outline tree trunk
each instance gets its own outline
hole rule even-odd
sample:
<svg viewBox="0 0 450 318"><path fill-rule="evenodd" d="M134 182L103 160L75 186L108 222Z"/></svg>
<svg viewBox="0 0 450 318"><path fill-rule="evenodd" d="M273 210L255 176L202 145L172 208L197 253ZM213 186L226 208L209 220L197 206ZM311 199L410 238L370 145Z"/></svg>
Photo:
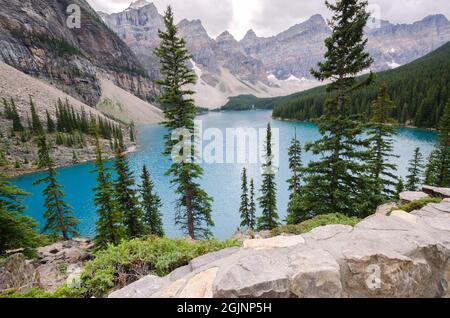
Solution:
<svg viewBox="0 0 450 318"><path fill-rule="evenodd" d="M195 234L194 221L192 203L192 192L190 189L186 189L185 195L186 205L187 220L188 228L188 233L191 238L191 239L195 240L196 239Z"/></svg>

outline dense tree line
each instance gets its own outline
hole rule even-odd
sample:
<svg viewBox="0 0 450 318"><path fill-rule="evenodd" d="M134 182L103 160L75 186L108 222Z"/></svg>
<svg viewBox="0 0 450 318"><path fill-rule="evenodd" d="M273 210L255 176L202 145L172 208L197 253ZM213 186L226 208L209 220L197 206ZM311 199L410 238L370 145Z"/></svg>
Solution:
<svg viewBox="0 0 450 318"><path fill-rule="evenodd" d="M164 233L160 209L162 205L160 198L153 188L153 182L150 177L150 173L145 165L143 166L142 177L142 184L138 186L128 164L128 160L120 149L116 153L113 170L108 169L105 164L100 146L98 134L98 130L93 123L91 129L95 138L96 156L95 167L94 171L97 175L97 184L94 189L95 197L95 205L97 209L98 220L96 224L96 233L95 242L98 249L104 248L111 244L115 245L119 244L121 240L135 238L149 235L164 236ZM114 180L113 173L117 176Z"/></svg>
<svg viewBox="0 0 450 318"><path fill-rule="evenodd" d="M353 114L360 114L371 115L370 102L375 99L379 87L384 83L387 88L387 92L391 97L397 108L393 110L391 114L396 121L401 124L422 127L436 128L443 113L445 105L450 97L450 42L430 54L411 63L393 70L378 73L373 84L351 94L350 99L349 111ZM324 86L310 90L274 101L277 105L273 112L273 116L279 118L293 119L302 121L316 119L323 115L325 111L324 105L329 95ZM364 76L358 80L363 82L368 76Z"/></svg>
<svg viewBox="0 0 450 318"><path fill-rule="evenodd" d="M64 102L59 99L55 107L55 117L53 118L47 109L46 112L46 125L43 124L37 112L33 99L30 97L29 103L30 107L27 123L23 124L15 103L14 99L8 100L4 98L2 100L4 110L3 114L5 118L12 121L12 135L20 133L23 141L27 141L34 136L40 136L45 132L49 134L56 134L56 145L64 145L68 147L79 146L84 147L85 143L83 135L88 135L90 131L91 119L94 117L99 131L100 137L123 146L123 133L122 128L111 120L98 116L95 117L92 113L87 113L83 108L80 112L76 112L72 105L66 100ZM135 133L134 122L130 126L130 137L134 142L135 138Z"/></svg>

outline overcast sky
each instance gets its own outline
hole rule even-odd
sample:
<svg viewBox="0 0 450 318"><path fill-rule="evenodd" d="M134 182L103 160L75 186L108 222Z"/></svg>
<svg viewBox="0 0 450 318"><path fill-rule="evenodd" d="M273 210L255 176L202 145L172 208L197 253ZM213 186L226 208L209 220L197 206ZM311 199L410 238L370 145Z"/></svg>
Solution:
<svg viewBox="0 0 450 318"><path fill-rule="evenodd" d="M324 4L325 0L154 0L153 2L161 14L168 4L172 5L177 21L184 18L191 19L200 19L210 35L215 37L226 30L230 31L237 39L241 39L249 29L253 29L259 36L270 36L278 33L293 25L304 21L314 14L320 13L328 18L328 12ZM450 18L450 0L369 0L369 2L376 10L381 12L380 18L395 23L410 23L421 19L427 15L441 13ZM130 4L132 0L87 0L95 9L110 13L124 11Z"/></svg>

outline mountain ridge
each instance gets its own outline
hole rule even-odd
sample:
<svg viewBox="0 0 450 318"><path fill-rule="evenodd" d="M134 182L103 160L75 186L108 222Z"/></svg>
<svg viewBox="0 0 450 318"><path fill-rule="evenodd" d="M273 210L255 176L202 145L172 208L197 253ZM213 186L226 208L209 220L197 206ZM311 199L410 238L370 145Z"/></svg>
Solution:
<svg viewBox="0 0 450 318"><path fill-rule="evenodd" d="M375 83L359 92L352 95L352 102L351 109L353 113L363 113L367 116L371 116L368 107L375 98L381 84L386 84L389 93L397 108L392 115L400 124L426 128L436 128L445 106L450 98L450 41L436 50L419 59L398 68L377 73L375 77ZM240 96L230 99L229 103L222 110L243 110L253 108L273 109L274 118L305 121L314 119L321 116L328 95L324 85L315 88L283 97L260 99L250 96ZM362 78L368 76L363 74Z"/></svg>
<svg viewBox="0 0 450 318"><path fill-rule="evenodd" d="M258 87L258 97L269 97L280 96L300 91L320 84L311 77L309 71L322 59L325 52L324 40L330 35L330 29L326 21L319 13L271 37L258 37L254 30L249 30L242 40L238 41L229 31L225 31L214 39L210 35L199 19L191 20L183 19L178 23L179 32L185 39L189 50L193 56L193 61L201 71L201 82L208 87L208 92L215 92L230 97L236 92L231 83L223 80L230 77L221 72L225 69L235 78L231 81L242 82L246 85ZM412 24L393 24L387 21L380 21L381 28L377 29L367 28L366 33L369 39L368 49L375 60L373 71L381 71L397 67L408 63L427 54L450 40L450 22L443 14L429 16ZM163 28L162 17L153 3L148 3L136 9L128 9L122 12L104 16L105 23L127 43L150 74L157 77L159 61L151 52L159 45L157 30ZM254 94L253 89L243 90L243 94ZM215 104L213 109L224 105ZM201 104L199 106L207 107L212 106ZM304 81L308 81L308 85L304 85Z"/></svg>

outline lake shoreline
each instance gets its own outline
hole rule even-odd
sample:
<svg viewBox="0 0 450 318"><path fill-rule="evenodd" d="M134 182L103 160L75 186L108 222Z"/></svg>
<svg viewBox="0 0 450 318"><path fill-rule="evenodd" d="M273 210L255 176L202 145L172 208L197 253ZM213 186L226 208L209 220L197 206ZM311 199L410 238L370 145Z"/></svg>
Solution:
<svg viewBox="0 0 450 318"><path fill-rule="evenodd" d="M390 124L396 128L403 128L420 130L425 131L436 132L439 131L435 128L429 128L419 127L411 125L402 125ZM284 122L303 123L314 123L313 121L309 121L305 120L304 121L300 120L283 118L279 117L273 117L272 115L272 119L275 120Z"/></svg>
<svg viewBox="0 0 450 318"><path fill-rule="evenodd" d="M28 170L16 171L12 171L12 173L5 173L6 179L11 181L18 178L35 175L46 171L46 169L30 169ZM80 160L79 162L71 164L55 164L55 167L58 169L74 167L85 164L94 162L96 158L89 158L91 159ZM130 145L124 153L126 155L136 152L140 146L136 145ZM112 160L115 156L112 154L103 154L105 160Z"/></svg>

